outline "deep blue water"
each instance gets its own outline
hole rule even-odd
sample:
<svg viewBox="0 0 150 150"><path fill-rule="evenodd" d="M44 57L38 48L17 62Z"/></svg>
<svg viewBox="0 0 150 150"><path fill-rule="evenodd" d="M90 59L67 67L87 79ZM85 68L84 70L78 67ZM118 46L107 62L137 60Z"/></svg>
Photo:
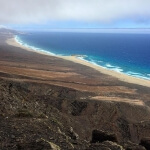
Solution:
<svg viewBox="0 0 150 150"><path fill-rule="evenodd" d="M109 69L124 73L130 75L150 80L150 34L139 34L131 33L133 34L115 33L93 33L61 32L31 32L33 33L16 36L16 40L23 45L30 47L36 50L43 50L51 53L55 55L70 55L74 54L83 55L87 55L84 59L96 65L99 65Z"/></svg>

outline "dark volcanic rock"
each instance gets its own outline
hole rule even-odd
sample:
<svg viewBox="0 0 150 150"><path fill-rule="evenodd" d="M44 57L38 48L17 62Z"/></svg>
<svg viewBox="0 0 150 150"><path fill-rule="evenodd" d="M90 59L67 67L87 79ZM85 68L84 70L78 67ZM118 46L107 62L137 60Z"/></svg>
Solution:
<svg viewBox="0 0 150 150"><path fill-rule="evenodd" d="M88 149L86 150L112 150L110 148L106 147L107 146L100 144L102 143L92 143Z"/></svg>
<svg viewBox="0 0 150 150"><path fill-rule="evenodd" d="M128 142L124 144L125 149L128 150L146 150L145 147L142 146L135 143L129 142Z"/></svg>
<svg viewBox="0 0 150 150"><path fill-rule="evenodd" d="M104 141L106 142L98 143L94 143L93 145L93 142L90 146L89 150L125 150L122 146L114 142L108 141Z"/></svg>
<svg viewBox="0 0 150 150"><path fill-rule="evenodd" d="M41 139L33 142L28 143L24 143L18 144L16 146L16 149L21 150L28 150L32 149L39 150L60 150L60 147L57 145L51 142L49 142Z"/></svg>
<svg viewBox="0 0 150 150"><path fill-rule="evenodd" d="M73 116L79 116L86 107L87 109L87 102L82 102L75 100L77 101L72 102L71 104L72 108L72 112L71 112Z"/></svg>
<svg viewBox="0 0 150 150"><path fill-rule="evenodd" d="M127 150L146 150L145 147L141 146L132 146L134 147L129 147L125 149Z"/></svg>
<svg viewBox="0 0 150 150"><path fill-rule="evenodd" d="M93 130L92 135L92 141L90 142L94 143L99 142L103 142L109 140L107 141L117 142L117 138L115 134L110 133L99 130Z"/></svg>
<svg viewBox="0 0 150 150"><path fill-rule="evenodd" d="M101 143L106 146L112 150L124 150L124 148L120 145L114 142L108 141L103 142Z"/></svg>
<svg viewBox="0 0 150 150"><path fill-rule="evenodd" d="M146 150L150 150L150 137L145 138L141 139L140 145L144 146L146 149Z"/></svg>

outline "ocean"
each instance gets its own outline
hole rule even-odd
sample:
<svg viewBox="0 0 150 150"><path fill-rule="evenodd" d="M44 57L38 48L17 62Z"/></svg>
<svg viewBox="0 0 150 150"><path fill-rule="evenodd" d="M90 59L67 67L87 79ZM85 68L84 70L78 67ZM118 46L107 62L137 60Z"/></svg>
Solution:
<svg viewBox="0 0 150 150"><path fill-rule="evenodd" d="M59 55L63 56L74 55L78 55L79 59L83 59L93 64L94 65L98 65L107 69L112 70L126 74L132 76L145 79L150 81L150 34L140 33L101 33L89 32L91 33L85 32L62 32L50 31L48 32L31 32L24 34L18 35L15 37L16 41L25 46L33 49L36 51L43 51L52 55Z"/></svg>

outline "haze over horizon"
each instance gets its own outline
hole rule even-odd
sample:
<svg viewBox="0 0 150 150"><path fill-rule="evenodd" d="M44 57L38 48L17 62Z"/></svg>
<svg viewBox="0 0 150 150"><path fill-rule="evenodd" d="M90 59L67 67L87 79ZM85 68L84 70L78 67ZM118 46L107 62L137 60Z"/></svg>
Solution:
<svg viewBox="0 0 150 150"><path fill-rule="evenodd" d="M150 0L128 0L124 1L116 0L61 0L25 0L27 1L19 0L15 0L11 1L5 0L6 1L0 0L0 8L1 12L0 17L0 27L8 27L14 29L41 29L64 28L150 28Z"/></svg>

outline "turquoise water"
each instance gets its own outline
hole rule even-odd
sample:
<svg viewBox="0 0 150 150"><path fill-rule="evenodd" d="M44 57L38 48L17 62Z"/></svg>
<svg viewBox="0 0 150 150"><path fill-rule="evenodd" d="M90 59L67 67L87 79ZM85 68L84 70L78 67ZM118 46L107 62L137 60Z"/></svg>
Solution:
<svg viewBox="0 0 150 150"><path fill-rule="evenodd" d="M148 80L150 80L150 34L139 34L131 33L133 34L109 33L89 33L67 32L30 32L30 34L18 35L16 37L16 41L25 46L33 49L37 51L43 51L52 55L61 55L65 56L74 54L87 56L85 57L79 57L79 59L83 59L95 65L99 65L105 68L119 72L129 75Z"/></svg>

